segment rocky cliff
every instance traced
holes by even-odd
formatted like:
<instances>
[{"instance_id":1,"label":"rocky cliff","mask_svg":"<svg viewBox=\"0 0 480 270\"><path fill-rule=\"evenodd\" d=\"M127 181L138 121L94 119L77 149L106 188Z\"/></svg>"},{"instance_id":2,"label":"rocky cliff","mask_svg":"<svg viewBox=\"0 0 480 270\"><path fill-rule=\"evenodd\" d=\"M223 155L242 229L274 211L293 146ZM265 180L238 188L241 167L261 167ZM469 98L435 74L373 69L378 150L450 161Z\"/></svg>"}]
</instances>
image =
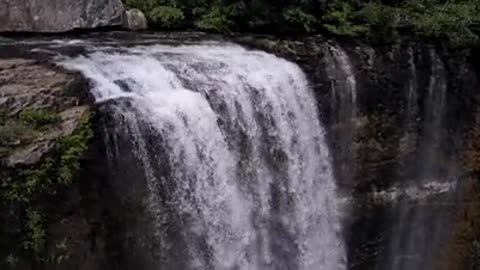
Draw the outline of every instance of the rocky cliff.
<instances>
[{"instance_id":1,"label":"rocky cliff","mask_svg":"<svg viewBox=\"0 0 480 270\"><path fill-rule=\"evenodd\" d=\"M0 198L1 236L0 245L0 268L5 269L94 269L95 261L92 249L95 223L90 218L100 211L90 208L91 203L86 198L82 190L85 184L87 189L94 188L89 184L96 185L85 178L79 183L80 168L86 158L93 133L91 127L92 109L86 102L88 91L87 84L77 75L58 68L51 63L20 54L0 58L0 177L1 181Z\"/></svg>"},{"instance_id":2,"label":"rocky cliff","mask_svg":"<svg viewBox=\"0 0 480 270\"><path fill-rule=\"evenodd\" d=\"M123 3L119 0L64 0L60 1L52 0L2 0L0 3L0 32L64 32L79 29L86 29L121 26L123 21L124 12Z\"/></svg>"},{"instance_id":3,"label":"rocky cliff","mask_svg":"<svg viewBox=\"0 0 480 270\"><path fill-rule=\"evenodd\" d=\"M318 37L299 40L253 40L243 37L239 42L275 52L300 64L307 73L316 92L323 120L329 128L329 135L336 174L342 191L352 198L346 232L349 250L350 269L468 269L472 262L472 245L478 234L478 215L471 205L475 203L476 181L470 178L474 162L467 162L479 149L471 146L479 136L472 136L478 125L474 119L478 108L478 73L472 56L416 41L406 41L387 45L371 45L353 40L336 42Z\"/></svg>"}]
</instances>

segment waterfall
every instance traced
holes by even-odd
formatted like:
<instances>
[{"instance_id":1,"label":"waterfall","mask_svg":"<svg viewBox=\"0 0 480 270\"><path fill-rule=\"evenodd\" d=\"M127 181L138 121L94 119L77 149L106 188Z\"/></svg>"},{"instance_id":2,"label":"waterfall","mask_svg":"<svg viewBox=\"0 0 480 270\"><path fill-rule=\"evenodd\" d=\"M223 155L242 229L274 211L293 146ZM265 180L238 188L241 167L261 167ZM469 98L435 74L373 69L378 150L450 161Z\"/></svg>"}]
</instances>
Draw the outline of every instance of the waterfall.
<instances>
[{"instance_id":1,"label":"waterfall","mask_svg":"<svg viewBox=\"0 0 480 270\"><path fill-rule=\"evenodd\" d=\"M295 64L260 51L251 51L235 45L217 43L173 47L160 45L139 46L130 48L95 48L84 56L63 60L61 65L81 72L93 82L92 93L97 101L109 105L116 126L128 135L132 154L138 160L147 183L148 196L145 200L145 208L151 217L155 246L158 269L172 269L173 250L181 249L182 258L175 269L246 269L331 270L344 269L346 264L341 228L335 203L335 185L324 130L319 120L315 99L304 74ZM176 226L177 235L168 235L167 226ZM353 81L347 76L347 83L352 84L352 103L355 98Z\"/></svg>"},{"instance_id":2,"label":"waterfall","mask_svg":"<svg viewBox=\"0 0 480 270\"><path fill-rule=\"evenodd\" d=\"M397 216L392 231L392 238L389 249L389 257L386 265L381 269L404 270L436 269L442 247L449 234L449 220L446 206L425 204L421 199L416 202L405 200L400 203ZM445 69L444 64L433 48L428 53L431 67L429 80L426 86L425 100L423 114L423 131L417 156L418 160L413 169L418 180L414 183L418 188L431 187L444 187L442 198L443 202L448 202L455 185L438 172L442 164L438 164L441 159L442 137L444 126L444 119L447 85ZM417 86L416 82L417 78L415 64L412 53L410 61L411 79L408 92L405 129L407 133L415 124L415 115L418 111L417 103ZM411 141L417 138L406 138Z\"/></svg>"}]
</instances>

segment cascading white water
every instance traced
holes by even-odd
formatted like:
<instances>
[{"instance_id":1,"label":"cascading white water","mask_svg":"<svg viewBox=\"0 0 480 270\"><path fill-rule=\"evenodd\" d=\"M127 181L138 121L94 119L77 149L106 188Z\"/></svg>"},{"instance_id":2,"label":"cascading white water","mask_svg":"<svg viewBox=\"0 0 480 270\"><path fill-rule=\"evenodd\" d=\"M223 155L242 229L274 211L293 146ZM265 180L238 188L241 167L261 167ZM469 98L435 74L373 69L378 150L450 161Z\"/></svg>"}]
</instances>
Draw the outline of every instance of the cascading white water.
<instances>
[{"instance_id":1,"label":"cascading white water","mask_svg":"<svg viewBox=\"0 0 480 270\"><path fill-rule=\"evenodd\" d=\"M323 128L320 123L315 100L304 74L295 64L266 53L247 50L235 45L210 44L174 47L157 45L125 49L97 48L88 55L62 61L62 65L81 72L94 83L92 91L98 102L107 101L118 116L118 124L126 125L136 155L143 165L144 176L148 183L147 208L154 221L155 241L159 242L158 252L168 257L168 246L176 243L167 243L163 208L172 208L179 221L175 223L186 246L183 251L184 269L246 269L331 270L344 269L346 264L340 224L335 203L335 185ZM170 167L169 174L159 175L157 167ZM159 155L167 155L167 164L161 164ZM159 187L169 188L160 192Z\"/></svg>"}]
</instances>

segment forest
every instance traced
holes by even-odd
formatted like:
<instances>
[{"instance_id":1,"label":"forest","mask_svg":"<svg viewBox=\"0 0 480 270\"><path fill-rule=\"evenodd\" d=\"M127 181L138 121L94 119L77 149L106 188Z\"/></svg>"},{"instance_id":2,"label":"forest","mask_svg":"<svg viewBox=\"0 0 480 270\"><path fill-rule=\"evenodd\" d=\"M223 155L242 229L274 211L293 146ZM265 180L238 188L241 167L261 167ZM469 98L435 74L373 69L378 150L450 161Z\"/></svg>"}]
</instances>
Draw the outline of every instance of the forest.
<instances>
[{"instance_id":1,"label":"forest","mask_svg":"<svg viewBox=\"0 0 480 270\"><path fill-rule=\"evenodd\" d=\"M380 1L352 0L124 0L127 7L140 9L145 13L151 28L162 30L195 30L226 33L237 32L264 33L282 35L297 35L317 33L345 36L363 37L380 42L388 42L394 40L400 35L409 35L444 41L456 46L471 46L478 43L480 30L480 1L476 0L384 0Z\"/></svg>"}]
</instances>

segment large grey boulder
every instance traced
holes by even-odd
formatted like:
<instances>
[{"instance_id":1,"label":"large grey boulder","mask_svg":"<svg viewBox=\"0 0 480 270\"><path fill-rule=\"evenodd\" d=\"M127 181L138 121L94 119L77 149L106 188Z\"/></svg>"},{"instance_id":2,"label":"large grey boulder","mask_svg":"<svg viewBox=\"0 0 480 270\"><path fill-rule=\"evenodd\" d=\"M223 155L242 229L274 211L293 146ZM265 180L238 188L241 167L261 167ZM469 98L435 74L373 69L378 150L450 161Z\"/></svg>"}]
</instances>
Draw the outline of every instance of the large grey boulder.
<instances>
[{"instance_id":1,"label":"large grey boulder","mask_svg":"<svg viewBox=\"0 0 480 270\"><path fill-rule=\"evenodd\" d=\"M89 29L102 27L121 26L124 14L124 8L121 0L0 0L0 32L49 32L51 33L68 31L76 29Z\"/></svg>"},{"instance_id":2,"label":"large grey boulder","mask_svg":"<svg viewBox=\"0 0 480 270\"><path fill-rule=\"evenodd\" d=\"M126 12L124 20L124 28L126 28L132 30L143 30L147 29L147 21L145 16L143 12L138 9L131 9Z\"/></svg>"}]
</instances>

